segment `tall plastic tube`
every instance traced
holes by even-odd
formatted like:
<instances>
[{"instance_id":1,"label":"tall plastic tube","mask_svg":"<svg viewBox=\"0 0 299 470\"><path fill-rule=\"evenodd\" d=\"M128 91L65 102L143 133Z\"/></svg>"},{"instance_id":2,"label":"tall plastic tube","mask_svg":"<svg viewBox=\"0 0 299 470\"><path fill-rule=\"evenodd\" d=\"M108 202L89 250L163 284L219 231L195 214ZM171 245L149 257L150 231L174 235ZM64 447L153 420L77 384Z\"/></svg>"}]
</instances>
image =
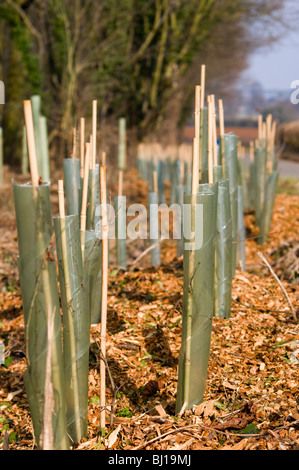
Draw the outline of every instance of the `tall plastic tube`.
<instances>
[{"instance_id":1,"label":"tall plastic tube","mask_svg":"<svg viewBox=\"0 0 299 470\"><path fill-rule=\"evenodd\" d=\"M78 443L82 437L86 437L87 431L88 389L89 355L90 321L88 308L87 287L84 283L84 273L82 259L79 223L79 219L75 214L64 218L54 218L54 222L59 272L59 278L63 318L63 342L64 364L64 373L66 397L68 434L74 443Z\"/></svg>"},{"instance_id":2,"label":"tall plastic tube","mask_svg":"<svg viewBox=\"0 0 299 470\"><path fill-rule=\"evenodd\" d=\"M52 442L54 449L64 450L69 448L69 440L67 435L65 390L64 386L60 307L56 277L56 265L51 246L52 242L52 222L50 204L50 188L48 183L34 187L28 184L18 185L13 183L19 250L19 272L25 324L25 336L27 363L27 369L24 375L25 386L31 414L36 442L39 448L44 448L45 442L45 426L47 422L47 443Z\"/></svg>"},{"instance_id":3,"label":"tall plastic tube","mask_svg":"<svg viewBox=\"0 0 299 470\"><path fill-rule=\"evenodd\" d=\"M191 232L196 233L195 242L190 244L184 235L184 280L182 338L179 360L178 385L176 404L177 413L186 405L187 409L202 401L205 391L210 348L212 321L214 310L214 267L217 197L217 184L210 188L206 185L200 185L196 196L185 193L184 204L192 212L196 206L197 219L191 216ZM184 233L188 223L184 217Z\"/></svg>"}]
</instances>

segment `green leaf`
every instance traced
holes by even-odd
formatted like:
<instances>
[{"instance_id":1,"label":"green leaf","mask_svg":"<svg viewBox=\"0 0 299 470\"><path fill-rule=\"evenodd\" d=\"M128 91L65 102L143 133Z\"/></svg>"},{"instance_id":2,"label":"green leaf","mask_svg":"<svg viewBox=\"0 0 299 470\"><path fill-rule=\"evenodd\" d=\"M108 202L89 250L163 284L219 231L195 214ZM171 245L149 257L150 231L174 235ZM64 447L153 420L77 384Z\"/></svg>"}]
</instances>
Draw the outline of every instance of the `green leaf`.
<instances>
[{"instance_id":1,"label":"green leaf","mask_svg":"<svg viewBox=\"0 0 299 470\"><path fill-rule=\"evenodd\" d=\"M241 434L258 434L260 433L260 429L258 429L256 425L252 423L250 424L249 424L244 428L240 430L236 431L236 433Z\"/></svg>"},{"instance_id":2,"label":"green leaf","mask_svg":"<svg viewBox=\"0 0 299 470\"><path fill-rule=\"evenodd\" d=\"M11 357L7 357L9 358L6 358L4 363L5 367L7 367L12 363L14 359Z\"/></svg>"},{"instance_id":3,"label":"green leaf","mask_svg":"<svg viewBox=\"0 0 299 470\"><path fill-rule=\"evenodd\" d=\"M227 409L226 405L225 405L220 402L215 402L214 405L214 407L219 408L217 409L225 410Z\"/></svg>"},{"instance_id":4,"label":"green leaf","mask_svg":"<svg viewBox=\"0 0 299 470\"><path fill-rule=\"evenodd\" d=\"M11 443L16 441L17 439L17 433L14 431L12 431L9 436L9 442Z\"/></svg>"},{"instance_id":5,"label":"green leaf","mask_svg":"<svg viewBox=\"0 0 299 470\"><path fill-rule=\"evenodd\" d=\"M98 405L100 404L100 400L98 396L94 396L96 397L91 397L89 401L89 403L94 403Z\"/></svg>"},{"instance_id":6,"label":"green leaf","mask_svg":"<svg viewBox=\"0 0 299 470\"><path fill-rule=\"evenodd\" d=\"M121 417L129 417L129 418L133 416L133 414L131 410L129 408L125 407L125 408L116 414L116 416Z\"/></svg>"}]
</instances>

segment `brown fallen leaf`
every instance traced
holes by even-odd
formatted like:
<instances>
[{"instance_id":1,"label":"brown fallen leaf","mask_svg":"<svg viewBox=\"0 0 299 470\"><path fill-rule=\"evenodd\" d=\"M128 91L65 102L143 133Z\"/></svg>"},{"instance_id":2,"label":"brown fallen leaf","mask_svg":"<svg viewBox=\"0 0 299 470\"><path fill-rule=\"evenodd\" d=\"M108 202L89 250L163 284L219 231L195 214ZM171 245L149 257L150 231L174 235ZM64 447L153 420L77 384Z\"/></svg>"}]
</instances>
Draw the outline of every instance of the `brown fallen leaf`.
<instances>
[{"instance_id":1,"label":"brown fallen leaf","mask_svg":"<svg viewBox=\"0 0 299 470\"><path fill-rule=\"evenodd\" d=\"M213 415L215 413L214 404L215 400L211 400L204 402L197 406L196 407L194 413L196 416L200 416L203 415L204 417L208 417Z\"/></svg>"},{"instance_id":2,"label":"brown fallen leaf","mask_svg":"<svg viewBox=\"0 0 299 470\"><path fill-rule=\"evenodd\" d=\"M115 430L111 433L105 443L108 448L108 449L112 449L114 445L116 442L118 434L121 428L121 427L120 423Z\"/></svg>"},{"instance_id":3,"label":"brown fallen leaf","mask_svg":"<svg viewBox=\"0 0 299 470\"><path fill-rule=\"evenodd\" d=\"M242 429L246 427L253 419L254 418L249 416L245 416L243 417L234 417L227 421L227 422L214 426L214 428L218 430L235 429Z\"/></svg>"},{"instance_id":4,"label":"brown fallen leaf","mask_svg":"<svg viewBox=\"0 0 299 470\"><path fill-rule=\"evenodd\" d=\"M154 380L149 380L145 385L142 391L142 394L143 398L148 398L153 395L154 395L161 389L162 385L162 383L158 381Z\"/></svg>"},{"instance_id":5,"label":"brown fallen leaf","mask_svg":"<svg viewBox=\"0 0 299 470\"><path fill-rule=\"evenodd\" d=\"M244 450L248 442L248 439L242 439L241 441L236 444L232 446L231 445L225 446L221 449L224 450Z\"/></svg>"},{"instance_id":6,"label":"brown fallen leaf","mask_svg":"<svg viewBox=\"0 0 299 470\"><path fill-rule=\"evenodd\" d=\"M242 429L246 427L250 422L252 422L255 417L256 409L257 411L256 407L253 402L248 402L241 407L239 411L239 416L235 416L233 417L229 420L221 424L217 425L214 426L215 429L220 430L224 430L232 428L233 429Z\"/></svg>"}]
</instances>

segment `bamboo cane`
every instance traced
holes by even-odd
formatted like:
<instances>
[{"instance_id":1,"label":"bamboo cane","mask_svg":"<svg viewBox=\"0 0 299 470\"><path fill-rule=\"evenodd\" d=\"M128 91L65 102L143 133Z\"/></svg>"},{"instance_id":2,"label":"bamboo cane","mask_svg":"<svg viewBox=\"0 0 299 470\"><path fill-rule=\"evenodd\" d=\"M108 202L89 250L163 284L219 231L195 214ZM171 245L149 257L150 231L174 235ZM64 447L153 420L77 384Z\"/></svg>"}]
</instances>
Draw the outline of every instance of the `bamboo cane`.
<instances>
[{"instance_id":1,"label":"bamboo cane","mask_svg":"<svg viewBox=\"0 0 299 470\"><path fill-rule=\"evenodd\" d=\"M105 166L106 168L106 160L107 156L105 151L103 151L102 154L102 166Z\"/></svg>"},{"instance_id":2,"label":"bamboo cane","mask_svg":"<svg viewBox=\"0 0 299 470\"><path fill-rule=\"evenodd\" d=\"M58 180L58 196L59 210L59 214L60 218L65 218L65 214L64 195L64 187L63 180Z\"/></svg>"},{"instance_id":3,"label":"bamboo cane","mask_svg":"<svg viewBox=\"0 0 299 470\"><path fill-rule=\"evenodd\" d=\"M216 166L218 165L217 144L217 135L216 116L215 97L215 95L211 95L212 117L212 144L213 148L212 152L213 158L213 165Z\"/></svg>"},{"instance_id":4,"label":"bamboo cane","mask_svg":"<svg viewBox=\"0 0 299 470\"><path fill-rule=\"evenodd\" d=\"M194 111L195 119L194 129L195 133L195 138L199 140L200 138L200 116L201 88L200 86L196 86L195 89L195 113Z\"/></svg>"},{"instance_id":5,"label":"bamboo cane","mask_svg":"<svg viewBox=\"0 0 299 470\"><path fill-rule=\"evenodd\" d=\"M90 152L90 144L86 143L85 163L84 168L84 178L83 185L82 200L81 215L80 222L81 238L82 258L84 262L85 235L86 225L86 213L87 205L88 183L89 168Z\"/></svg>"},{"instance_id":6,"label":"bamboo cane","mask_svg":"<svg viewBox=\"0 0 299 470\"><path fill-rule=\"evenodd\" d=\"M100 415L100 424L102 429L105 429L106 425L105 399L106 391L105 375L106 373L106 334L107 312L107 303L108 281L108 231L107 212L106 197L107 199L106 190L106 167L100 167L100 185L101 195L102 217L102 286L101 309L101 352L102 358L100 365L100 404L101 408Z\"/></svg>"},{"instance_id":7,"label":"bamboo cane","mask_svg":"<svg viewBox=\"0 0 299 470\"><path fill-rule=\"evenodd\" d=\"M31 100L25 100L23 104L24 106L25 123L26 129L27 141L28 151L30 170L31 176L32 186L38 186L39 184L38 168L37 163L36 148L35 143L34 130Z\"/></svg>"},{"instance_id":8,"label":"bamboo cane","mask_svg":"<svg viewBox=\"0 0 299 470\"><path fill-rule=\"evenodd\" d=\"M213 124L212 107L211 96L208 96L208 178L209 184L213 184Z\"/></svg>"},{"instance_id":9,"label":"bamboo cane","mask_svg":"<svg viewBox=\"0 0 299 470\"><path fill-rule=\"evenodd\" d=\"M83 178L84 176L84 159L85 139L85 118L82 117L80 120L80 177Z\"/></svg>"},{"instance_id":10,"label":"bamboo cane","mask_svg":"<svg viewBox=\"0 0 299 470\"><path fill-rule=\"evenodd\" d=\"M92 168L95 169L96 159L96 139L97 119L97 100L93 100L92 107Z\"/></svg>"},{"instance_id":11,"label":"bamboo cane","mask_svg":"<svg viewBox=\"0 0 299 470\"><path fill-rule=\"evenodd\" d=\"M262 125L262 136L263 146L266 147L267 145L267 129L266 122L263 122Z\"/></svg>"},{"instance_id":12,"label":"bamboo cane","mask_svg":"<svg viewBox=\"0 0 299 470\"><path fill-rule=\"evenodd\" d=\"M224 100L220 99L218 101L219 107L218 105L219 119L219 131L220 137L223 137L225 133L225 129L224 112L223 101Z\"/></svg>"},{"instance_id":13,"label":"bamboo cane","mask_svg":"<svg viewBox=\"0 0 299 470\"><path fill-rule=\"evenodd\" d=\"M207 66L203 65L201 67L201 75L200 96L200 108L203 109L205 105L205 89L206 71L206 67Z\"/></svg>"}]
</instances>

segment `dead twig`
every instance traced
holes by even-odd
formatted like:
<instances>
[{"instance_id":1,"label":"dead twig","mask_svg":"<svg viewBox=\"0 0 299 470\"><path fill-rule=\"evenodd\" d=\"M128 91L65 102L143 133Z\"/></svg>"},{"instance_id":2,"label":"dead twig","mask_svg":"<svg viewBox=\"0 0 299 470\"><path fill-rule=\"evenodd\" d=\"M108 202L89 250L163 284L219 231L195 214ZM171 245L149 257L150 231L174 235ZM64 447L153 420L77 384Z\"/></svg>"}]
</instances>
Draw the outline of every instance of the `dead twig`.
<instances>
[{"instance_id":1,"label":"dead twig","mask_svg":"<svg viewBox=\"0 0 299 470\"><path fill-rule=\"evenodd\" d=\"M286 291L278 277L275 273L270 265L264 256L261 252L257 252L258 255L266 265L269 269L271 273L278 283L283 292L286 299L288 303L292 313L293 318L295 322L298 322L298 319L294 308Z\"/></svg>"},{"instance_id":2,"label":"dead twig","mask_svg":"<svg viewBox=\"0 0 299 470\"><path fill-rule=\"evenodd\" d=\"M191 425L187 426L174 429L152 439L138 446L133 448L132 450L138 450L143 448L171 434L173 434L179 432L183 432L189 430L198 426L199 425Z\"/></svg>"}]
</instances>

